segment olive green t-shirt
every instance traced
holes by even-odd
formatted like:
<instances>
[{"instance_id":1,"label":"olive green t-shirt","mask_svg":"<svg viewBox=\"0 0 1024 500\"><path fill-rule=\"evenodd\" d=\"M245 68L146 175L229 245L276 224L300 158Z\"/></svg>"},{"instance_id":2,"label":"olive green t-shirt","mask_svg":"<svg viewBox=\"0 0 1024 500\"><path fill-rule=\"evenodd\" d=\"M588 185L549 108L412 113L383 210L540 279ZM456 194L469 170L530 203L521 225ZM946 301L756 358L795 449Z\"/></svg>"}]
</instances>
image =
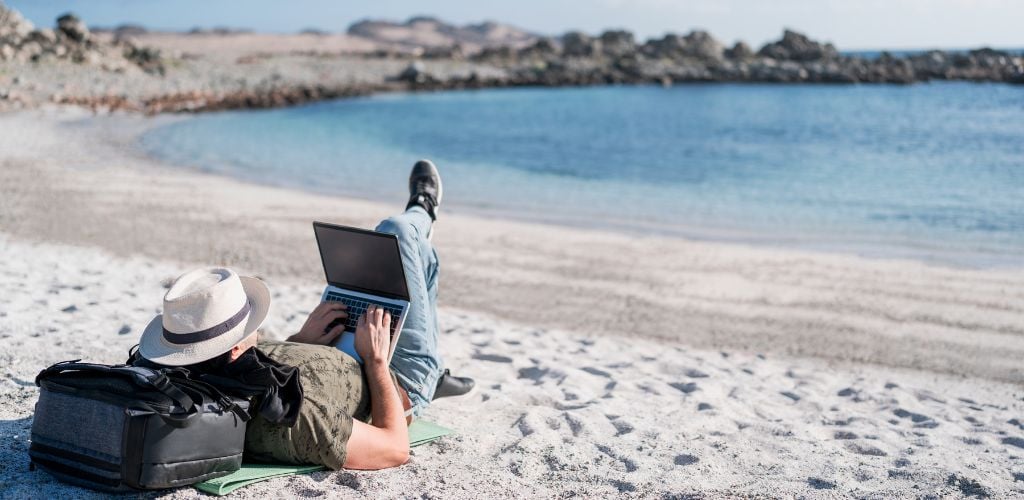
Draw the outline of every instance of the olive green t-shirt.
<instances>
[{"instance_id":1,"label":"olive green t-shirt","mask_svg":"<svg viewBox=\"0 0 1024 500\"><path fill-rule=\"evenodd\" d=\"M296 424L291 427L269 423L259 416L248 422L245 446L245 459L253 461L295 464L319 464L335 470L341 469L346 459L346 448L353 429L353 418L366 422L370 415L370 399L368 386L360 365L350 356L333 347L283 342L260 342L258 348L277 362L298 367L304 394L303 401Z\"/></svg>"}]
</instances>

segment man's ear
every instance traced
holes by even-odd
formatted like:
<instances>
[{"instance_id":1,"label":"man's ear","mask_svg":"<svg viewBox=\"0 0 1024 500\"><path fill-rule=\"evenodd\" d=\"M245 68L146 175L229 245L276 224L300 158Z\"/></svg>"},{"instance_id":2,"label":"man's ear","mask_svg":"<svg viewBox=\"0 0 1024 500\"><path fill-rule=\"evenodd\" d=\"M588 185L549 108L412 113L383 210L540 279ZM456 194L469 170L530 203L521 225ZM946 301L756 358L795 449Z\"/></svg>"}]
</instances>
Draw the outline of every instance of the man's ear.
<instances>
[{"instance_id":1,"label":"man's ear","mask_svg":"<svg viewBox=\"0 0 1024 500\"><path fill-rule=\"evenodd\" d=\"M243 345L248 343L243 342L233 346L230 352L230 361L233 362L239 358L249 347L248 345Z\"/></svg>"},{"instance_id":2,"label":"man's ear","mask_svg":"<svg viewBox=\"0 0 1024 500\"><path fill-rule=\"evenodd\" d=\"M232 348L230 352L230 361L232 362L236 360L246 351L251 347L256 346L259 333L254 333L234 346Z\"/></svg>"}]
</instances>

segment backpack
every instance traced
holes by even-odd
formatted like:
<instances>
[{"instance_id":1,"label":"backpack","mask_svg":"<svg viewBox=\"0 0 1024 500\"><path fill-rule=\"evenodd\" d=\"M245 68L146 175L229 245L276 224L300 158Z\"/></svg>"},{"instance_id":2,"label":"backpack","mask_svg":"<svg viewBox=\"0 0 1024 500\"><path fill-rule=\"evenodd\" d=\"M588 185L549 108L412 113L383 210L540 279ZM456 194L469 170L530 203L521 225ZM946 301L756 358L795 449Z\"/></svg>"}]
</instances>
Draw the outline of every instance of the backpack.
<instances>
[{"instance_id":1,"label":"backpack","mask_svg":"<svg viewBox=\"0 0 1024 500\"><path fill-rule=\"evenodd\" d=\"M76 360L58 363L43 370L35 379L40 392L32 425L29 453L32 463L62 481L107 492L173 488L227 475L241 467L247 421L251 419L248 400L226 395L211 385L189 378L188 370L177 368L156 369L143 367L82 363Z\"/></svg>"}]
</instances>

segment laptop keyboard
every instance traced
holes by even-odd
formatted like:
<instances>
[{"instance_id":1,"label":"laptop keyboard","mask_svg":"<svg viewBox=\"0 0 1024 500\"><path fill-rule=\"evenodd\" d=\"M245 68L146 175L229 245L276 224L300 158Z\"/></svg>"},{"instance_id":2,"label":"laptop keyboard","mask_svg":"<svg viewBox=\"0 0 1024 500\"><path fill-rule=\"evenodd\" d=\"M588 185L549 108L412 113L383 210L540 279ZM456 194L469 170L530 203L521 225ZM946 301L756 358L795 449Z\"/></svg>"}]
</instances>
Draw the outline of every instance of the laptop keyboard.
<instances>
[{"instance_id":1,"label":"laptop keyboard","mask_svg":"<svg viewBox=\"0 0 1024 500\"><path fill-rule=\"evenodd\" d=\"M347 295L332 291L327 293L326 301L340 302L348 306L348 317L346 321L346 331L354 332L359 319L365 313L368 306L374 304L383 308L391 314L391 319L390 332L393 339L399 318L402 312L402 308L387 304L371 301L364 298Z\"/></svg>"}]
</instances>

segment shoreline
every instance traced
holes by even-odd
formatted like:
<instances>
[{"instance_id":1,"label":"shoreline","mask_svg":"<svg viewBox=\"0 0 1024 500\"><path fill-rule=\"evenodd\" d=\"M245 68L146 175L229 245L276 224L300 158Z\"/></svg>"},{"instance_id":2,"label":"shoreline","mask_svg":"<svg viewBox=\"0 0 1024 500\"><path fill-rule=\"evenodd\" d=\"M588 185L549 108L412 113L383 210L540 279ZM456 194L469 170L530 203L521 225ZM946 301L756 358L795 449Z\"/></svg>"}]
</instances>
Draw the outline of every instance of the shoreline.
<instances>
[{"instance_id":1,"label":"shoreline","mask_svg":"<svg viewBox=\"0 0 1024 500\"><path fill-rule=\"evenodd\" d=\"M913 261L864 259L858 257L651 236L629 236L601 231L481 217L450 211L439 222L436 242L445 268L442 305L547 327L629 338L651 338L695 347L824 359L843 365L874 361L881 365L1024 383L1024 371L1017 363L1024 350L1024 273L1017 271L978 271L935 266ZM322 278L308 222L315 219L369 227L400 205L335 197L245 183L231 178L158 164L131 148L131 141L151 119L133 115L99 117L60 109L0 115L0 130L9 132L0 144L12 153L2 164L0 226L9 237L99 247L118 255L237 266L271 278L318 283ZM45 200L62 200L56 207Z\"/></svg>"},{"instance_id":2,"label":"shoreline","mask_svg":"<svg viewBox=\"0 0 1024 500\"><path fill-rule=\"evenodd\" d=\"M451 200L445 211L483 218L613 233L636 237L651 236L753 247L779 251L791 250L885 261L910 261L932 266L966 270L1024 272L1024 258L1015 254L1008 243L987 241L955 248L936 243L936 238L873 232L863 227L828 232L819 227L807 230L780 227L769 230L761 230L724 220L702 224L694 223L669 223L665 220L645 220L625 217L619 218L606 214L597 219L584 212L528 208L523 210L480 203L468 203ZM367 194L330 187L318 187L302 181L287 181L269 177L245 178L242 174L181 163L148 151L142 143L143 137L154 129L182 121L203 118L194 114L165 113L153 116L178 117L174 120L146 127L130 140L144 159L161 164L171 169L181 169L196 173L220 175L247 183L329 197L351 198L373 203L387 202L386 197L380 193ZM400 98L417 96L418 90L394 89L385 93L343 97L326 101L314 101L298 104L292 108L324 106L351 99ZM262 108L248 108L221 111L227 113L273 112ZM970 85L978 82L938 82L939 85ZM725 83L716 85L766 85L758 83ZM473 90L487 92L505 90L486 88ZM455 90L438 90L445 93Z\"/></svg>"}]
</instances>

